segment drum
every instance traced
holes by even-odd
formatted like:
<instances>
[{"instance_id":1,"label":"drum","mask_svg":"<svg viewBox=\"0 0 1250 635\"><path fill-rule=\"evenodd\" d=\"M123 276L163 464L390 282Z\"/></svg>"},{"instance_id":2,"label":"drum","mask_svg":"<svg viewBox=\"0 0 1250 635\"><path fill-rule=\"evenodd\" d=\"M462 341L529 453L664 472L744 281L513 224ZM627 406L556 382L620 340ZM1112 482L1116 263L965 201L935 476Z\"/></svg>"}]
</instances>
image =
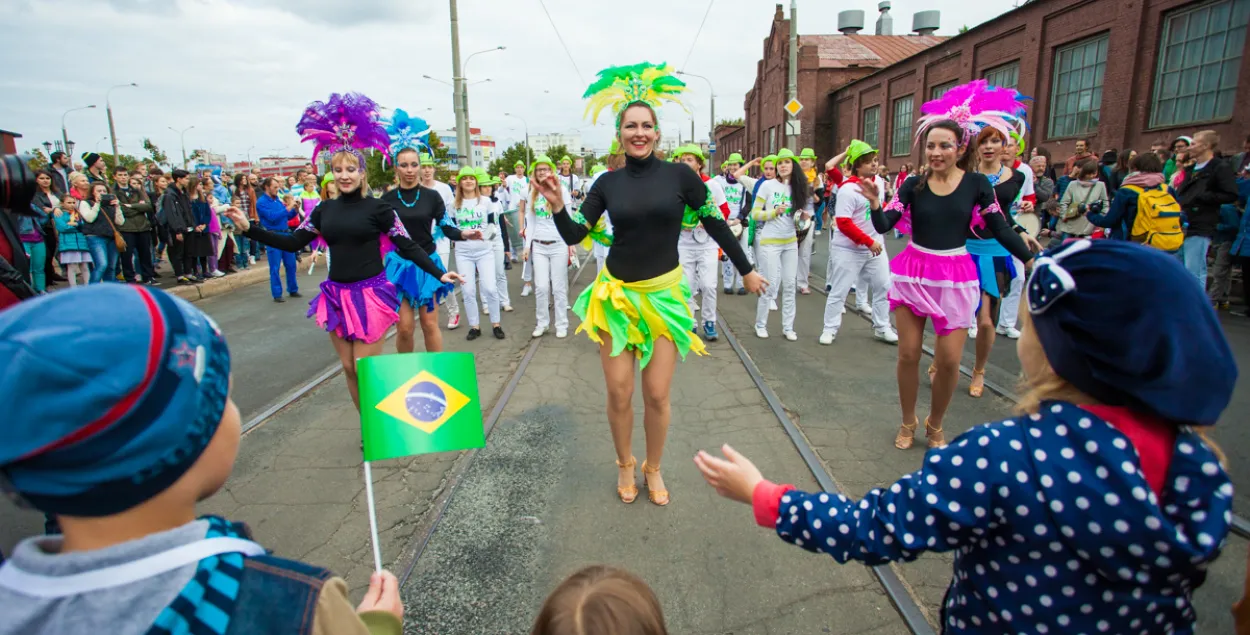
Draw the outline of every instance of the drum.
<instances>
[{"instance_id":1,"label":"drum","mask_svg":"<svg viewBox=\"0 0 1250 635\"><path fill-rule=\"evenodd\" d=\"M802 242L806 238L814 223L812 219L800 216L796 220L796 237L798 242Z\"/></svg>"},{"instance_id":2,"label":"drum","mask_svg":"<svg viewBox=\"0 0 1250 635\"><path fill-rule=\"evenodd\" d=\"M1016 222L1022 227L1032 236L1036 238L1040 234L1041 224L1040 218L1035 214L1020 214L1016 216Z\"/></svg>"}]
</instances>

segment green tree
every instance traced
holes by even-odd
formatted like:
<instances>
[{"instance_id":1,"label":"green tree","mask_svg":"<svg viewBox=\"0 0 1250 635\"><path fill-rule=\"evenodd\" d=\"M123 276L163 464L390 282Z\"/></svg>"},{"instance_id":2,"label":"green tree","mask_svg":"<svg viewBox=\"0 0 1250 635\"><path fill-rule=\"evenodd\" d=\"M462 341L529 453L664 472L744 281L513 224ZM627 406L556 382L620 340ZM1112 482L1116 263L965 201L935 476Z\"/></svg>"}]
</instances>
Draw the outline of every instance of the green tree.
<instances>
[{"instance_id":1,"label":"green tree","mask_svg":"<svg viewBox=\"0 0 1250 635\"><path fill-rule=\"evenodd\" d=\"M169 166L168 157L159 147L148 138L144 138L142 143L144 151L148 153L152 161L158 165Z\"/></svg>"},{"instance_id":2,"label":"green tree","mask_svg":"<svg viewBox=\"0 0 1250 635\"><path fill-rule=\"evenodd\" d=\"M736 118L734 119L725 119L718 121L716 125L717 127L724 126L744 126L744 118Z\"/></svg>"},{"instance_id":3,"label":"green tree","mask_svg":"<svg viewBox=\"0 0 1250 635\"><path fill-rule=\"evenodd\" d=\"M128 170L132 170L137 166L141 164L141 159L130 155L122 154L120 157L120 164ZM117 163L113 154L105 153L100 153L100 156L104 161L110 173L114 170Z\"/></svg>"},{"instance_id":4,"label":"green tree","mask_svg":"<svg viewBox=\"0 0 1250 635\"><path fill-rule=\"evenodd\" d=\"M493 161L488 168L488 173L495 175L501 170L510 175L514 173L514 166L517 161L521 161L528 165L526 147L523 143L517 143L512 146L504 150L502 154Z\"/></svg>"},{"instance_id":5,"label":"green tree","mask_svg":"<svg viewBox=\"0 0 1250 635\"><path fill-rule=\"evenodd\" d=\"M50 162L41 149L35 148L24 154L28 154L31 157L27 164L32 170L37 171L41 170L48 166Z\"/></svg>"},{"instance_id":6,"label":"green tree","mask_svg":"<svg viewBox=\"0 0 1250 635\"><path fill-rule=\"evenodd\" d=\"M371 152L366 158L366 173L370 187L376 190L383 190L394 182L395 175L392 163L388 161L384 162L384 155L380 152Z\"/></svg>"},{"instance_id":7,"label":"green tree","mask_svg":"<svg viewBox=\"0 0 1250 635\"><path fill-rule=\"evenodd\" d=\"M963 34L967 32L970 28L966 25L962 25L958 31L959 34Z\"/></svg>"}]
</instances>

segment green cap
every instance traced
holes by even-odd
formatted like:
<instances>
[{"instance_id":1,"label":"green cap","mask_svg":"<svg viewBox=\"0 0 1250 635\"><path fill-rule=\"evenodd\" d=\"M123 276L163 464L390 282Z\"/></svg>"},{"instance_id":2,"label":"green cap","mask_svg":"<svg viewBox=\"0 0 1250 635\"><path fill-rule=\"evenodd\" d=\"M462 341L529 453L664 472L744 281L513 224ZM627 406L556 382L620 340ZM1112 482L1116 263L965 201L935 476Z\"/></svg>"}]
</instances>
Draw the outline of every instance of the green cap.
<instances>
[{"instance_id":1,"label":"green cap","mask_svg":"<svg viewBox=\"0 0 1250 635\"><path fill-rule=\"evenodd\" d=\"M796 159L796 155L789 148L783 148L778 151L775 157L776 161L786 160L790 160L792 161Z\"/></svg>"},{"instance_id":2,"label":"green cap","mask_svg":"<svg viewBox=\"0 0 1250 635\"><path fill-rule=\"evenodd\" d=\"M856 161L863 156L878 152L864 141L857 139L853 139L845 150L846 155L844 162L844 166L853 166Z\"/></svg>"},{"instance_id":3,"label":"green cap","mask_svg":"<svg viewBox=\"0 0 1250 635\"><path fill-rule=\"evenodd\" d=\"M477 180L479 185L488 185L491 178L484 168L480 167L474 168L474 175Z\"/></svg>"},{"instance_id":4,"label":"green cap","mask_svg":"<svg viewBox=\"0 0 1250 635\"><path fill-rule=\"evenodd\" d=\"M566 155L561 158L559 162L563 163L567 162L571 164L572 162L571 158Z\"/></svg>"},{"instance_id":5,"label":"green cap","mask_svg":"<svg viewBox=\"0 0 1250 635\"><path fill-rule=\"evenodd\" d=\"M529 174L533 175L536 170L536 167L540 165L546 165L554 171L556 170L556 166L546 154L536 157L529 170Z\"/></svg>"},{"instance_id":6,"label":"green cap","mask_svg":"<svg viewBox=\"0 0 1250 635\"><path fill-rule=\"evenodd\" d=\"M325 187L327 183L331 182L333 179L333 173L327 173L321 178L320 185L323 187Z\"/></svg>"},{"instance_id":7,"label":"green cap","mask_svg":"<svg viewBox=\"0 0 1250 635\"><path fill-rule=\"evenodd\" d=\"M761 165L764 164L770 163L775 165L778 159L778 155L769 155L765 156L761 162Z\"/></svg>"},{"instance_id":8,"label":"green cap","mask_svg":"<svg viewBox=\"0 0 1250 635\"><path fill-rule=\"evenodd\" d=\"M800 158L816 160L817 156L813 148L803 148L800 154Z\"/></svg>"},{"instance_id":9,"label":"green cap","mask_svg":"<svg viewBox=\"0 0 1250 635\"><path fill-rule=\"evenodd\" d=\"M422 166L432 166L436 164L434 157L428 154L421 154L419 160L419 164Z\"/></svg>"},{"instance_id":10,"label":"green cap","mask_svg":"<svg viewBox=\"0 0 1250 635\"><path fill-rule=\"evenodd\" d=\"M742 156L738 153L734 151L722 164L722 166L733 164L741 165L745 162Z\"/></svg>"},{"instance_id":11,"label":"green cap","mask_svg":"<svg viewBox=\"0 0 1250 635\"><path fill-rule=\"evenodd\" d=\"M590 174L593 176L607 171L607 169L604 165L596 164L591 169Z\"/></svg>"},{"instance_id":12,"label":"green cap","mask_svg":"<svg viewBox=\"0 0 1250 635\"><path fill-rule=\"evenodd\" d=\"M674 154L679 158L684 155L689 154L696 156L701 162L706 162L706 157L702 152L700 147L689 143L688 145L682 146L676 149Z\"/></svg>"},{"instance_id":13,"label":"green cap","mask_svg":"<svg viewBox=\"0 0 1250 635\"><path fill-rule=\"evenodd\" d=\"M514 165L514 167L525 167L525 162L522 160L517 160Z\"/></svg>"}]
</instances>

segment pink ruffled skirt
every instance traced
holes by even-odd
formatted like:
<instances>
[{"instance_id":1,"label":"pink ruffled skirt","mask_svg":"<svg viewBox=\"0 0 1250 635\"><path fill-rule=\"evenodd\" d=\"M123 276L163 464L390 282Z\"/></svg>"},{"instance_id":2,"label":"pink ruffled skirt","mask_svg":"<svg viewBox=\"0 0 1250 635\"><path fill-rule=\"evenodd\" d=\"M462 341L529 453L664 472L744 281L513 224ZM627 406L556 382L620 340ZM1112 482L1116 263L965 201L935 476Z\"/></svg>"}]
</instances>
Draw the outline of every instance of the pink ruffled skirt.
<instances>
[{"instance_id":1,"label":"pink ruffled skirt","mask_svg":"<svg viewBox=\"0 0 1250 635\"><path fill-rule=\"evenodd\" d=\"M915 315L931 319L937 335L946 335L957 330L970 328L976 324L976 312L980 299L980 286L977 269L971 257L964 248L941 251L931 250L909 243L905 249L890 262L892 283L888 293L891 312L902 305L912 311Z\"/></svg>"},{"instance_id":2,"label":"pink ruffled skirt","mask_svg":"<svg viewBox=\"0 0 1250 635\"><path fill-rule=\"evenodd\" d=\"M371 278L353 283L339 283L327 280L320 284L320 293L311 300L308 317L314 317L321 328L349 341L376 342L382 338L390 327L398 322L399 299L396 290L383 273Z\"/></svg>"}]
</instances>

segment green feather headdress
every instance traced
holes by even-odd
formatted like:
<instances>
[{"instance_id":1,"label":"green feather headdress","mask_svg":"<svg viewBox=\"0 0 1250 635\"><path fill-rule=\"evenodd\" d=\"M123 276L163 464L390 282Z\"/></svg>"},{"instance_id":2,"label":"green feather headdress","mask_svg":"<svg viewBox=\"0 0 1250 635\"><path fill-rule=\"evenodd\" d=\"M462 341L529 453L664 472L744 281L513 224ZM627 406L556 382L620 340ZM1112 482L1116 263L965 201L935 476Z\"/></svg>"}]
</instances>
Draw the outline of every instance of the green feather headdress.
<instances>
[{"instance_id":1,"label":"green feather headdress","mask_svg":"<svg viewBox=\"0 0 1250 635\"><path fill-rule=\"evenodd\" d=\"M680 96L686 89L686 84L674 76L673 69L666 64L657 65L646 62L628 66L610 67L599 72L597 80L589 86L582 97L588 100L585 113L595 124L602 110L611 106L616 116L618 129L620 116L629 105L641 102L656 108L668 101L685 107L680 100Z\"/></svg>"}]
</instances>

